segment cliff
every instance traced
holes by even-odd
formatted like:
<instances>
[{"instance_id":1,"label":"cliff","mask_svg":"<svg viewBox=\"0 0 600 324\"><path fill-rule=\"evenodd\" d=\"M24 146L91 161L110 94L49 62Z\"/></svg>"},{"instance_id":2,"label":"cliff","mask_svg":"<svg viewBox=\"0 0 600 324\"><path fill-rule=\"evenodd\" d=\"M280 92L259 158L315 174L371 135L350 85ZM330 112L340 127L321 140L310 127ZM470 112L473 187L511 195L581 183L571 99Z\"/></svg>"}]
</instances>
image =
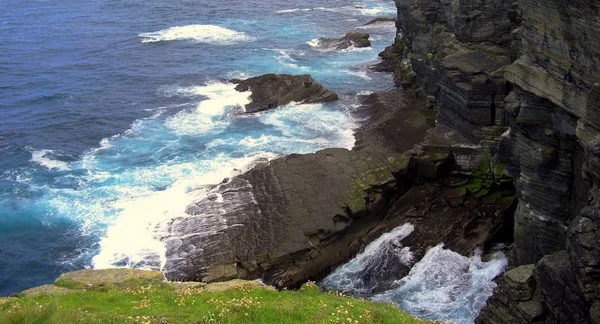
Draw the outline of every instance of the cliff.
<instances>
[{"instance_id":1,"label":"cliff","mask_svg":"<svg viewBox=\"0 0 600 324\"><path fill-rule=\"evenodd\" d=\"M454 152L459 170L470 171L487 151L505 165L507 173L514 179L518 202L514 218L514 243L511 254L512 270L499 280L500 286L478 319L480 323L549 322L587 323L600 321L599 284L600 247L598 201L600 155L600 106L599 3L592 0L563 1L441 0L396 0L398 11L398 34L395 44L382 53L388 68L395 71L397 83L406 89L417 89L437 111L436 128L430 131L421 148L427 152Z\"/></svg>"}]
</instances>

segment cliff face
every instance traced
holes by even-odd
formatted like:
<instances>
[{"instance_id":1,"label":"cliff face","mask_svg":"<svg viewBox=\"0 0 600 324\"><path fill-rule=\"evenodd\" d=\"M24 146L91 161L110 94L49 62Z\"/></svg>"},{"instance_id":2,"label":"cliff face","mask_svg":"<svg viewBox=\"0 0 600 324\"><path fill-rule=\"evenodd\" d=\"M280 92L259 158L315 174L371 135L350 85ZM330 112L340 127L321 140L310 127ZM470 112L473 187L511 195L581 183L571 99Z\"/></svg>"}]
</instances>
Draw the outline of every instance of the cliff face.
<instances>
[{"instance_id":1,"label":"cliff face","mask_svg":"<svg viewBox=\"0 0 600 324\"><path fill-rule=\"evenodd\" d=\"M588 322L599 319L600 247L598 204L598 192L600 177L600 39L597 35L600 30L599 2L592 0L560 1L521 0L517 1L490 0L396 0L398 11L398 36L395 44L382 56L396 60L396 80L405 88L420 88L423 94L438 109L437 126L422 145L425 151L453 150L461 168L470 170L482 152L489 151L505 164L507 172L514 180L519 202L515 214L514 243L511 260L514 266L532 265L519 270L524 281L518 282L507 275L500 280L500 288L480 317L479 322L528 322L535 321ZM522 294L524 287L531 294Z\"/></svg>"}]
</instances>

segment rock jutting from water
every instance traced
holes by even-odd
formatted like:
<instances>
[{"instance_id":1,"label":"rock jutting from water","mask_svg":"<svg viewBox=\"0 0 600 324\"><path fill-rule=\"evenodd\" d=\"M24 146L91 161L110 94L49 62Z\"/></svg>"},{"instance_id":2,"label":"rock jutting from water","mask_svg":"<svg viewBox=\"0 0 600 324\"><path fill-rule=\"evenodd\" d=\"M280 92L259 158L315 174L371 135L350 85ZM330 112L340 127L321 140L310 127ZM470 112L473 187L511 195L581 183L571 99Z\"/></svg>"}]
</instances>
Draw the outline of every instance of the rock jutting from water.
<instances>
[{"instance_id":1,"label":"rock jutting from water","mask_svg":"<svg viewBox=\"0 0 600 324\"><path fill-rule=\"evenodd\" d=\"M245 113L254 113L271 109L294 102L304 104L329 102L338 100L338 96L332 91L324 87L317 82L309 75L266 74L264 75L243 80L232 80L232 82L237 84L235 89L240 92L251 91L251 102L245 105Z\"/></svg>"},{"instance_id":2,"label":"rock jutting from water","mask_svg":"<svg viewBox=\"0 0 600 324\"><path fill-rule=\"evenodd\" d=\"M316 47L324 49L329 49L338 51L342 51L347 50L351 48L365 48L371 46L370 37L369 33L353 32L349 32L344 36L340 38L319 38L316 42Z\"/></svg>"}]
</instances>

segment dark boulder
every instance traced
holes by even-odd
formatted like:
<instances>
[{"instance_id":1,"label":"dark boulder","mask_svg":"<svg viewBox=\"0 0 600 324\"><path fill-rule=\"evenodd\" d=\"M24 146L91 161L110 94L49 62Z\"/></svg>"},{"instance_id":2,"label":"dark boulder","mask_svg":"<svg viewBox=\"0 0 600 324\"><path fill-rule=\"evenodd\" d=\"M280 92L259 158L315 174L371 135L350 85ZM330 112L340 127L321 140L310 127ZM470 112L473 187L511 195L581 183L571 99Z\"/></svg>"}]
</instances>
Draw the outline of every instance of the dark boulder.
<instances>
[{"instance_id":1,"label":"dark boulder","mask_svg":"<svg viewBox=\"0 0 600 324\"><path fill-rule=\"evenodd\" d=\"M396 23L397 21L397 19L393 18L380 18L382 17L373 19L362 26L363 27L371 27L376 26L382 24L392 23Z\"/></svg>"},{"instance_id":2,"label":"dark boulder","mask_svg":"<svg viewBox=\"0 0 600 324\"><path fill-rule=\"evenodd\" d=\"M320 48L338 50L346 50L352 47L357 48L371 47L371 43L369 40L370 35L368 33L350 32L344 36L340 38L318 38L318 47Z\"/></svg>"},{"instance_id":3,"label":"dark boulder","mask_svg":"<svg viewBox=\"0 0 600 324\"><path fill-rule=\"evenodd\" d=\"M319 84L309 75L266 74L258 77L255 77L244 80L232 80L231 82L238 84L235 89L240 92L251 91L251 102L245 106L245 113L253 113L271 109L294 102L301 103L316 103L336 101L338 98L337 94Z\"/></svg>"}]
</instances>

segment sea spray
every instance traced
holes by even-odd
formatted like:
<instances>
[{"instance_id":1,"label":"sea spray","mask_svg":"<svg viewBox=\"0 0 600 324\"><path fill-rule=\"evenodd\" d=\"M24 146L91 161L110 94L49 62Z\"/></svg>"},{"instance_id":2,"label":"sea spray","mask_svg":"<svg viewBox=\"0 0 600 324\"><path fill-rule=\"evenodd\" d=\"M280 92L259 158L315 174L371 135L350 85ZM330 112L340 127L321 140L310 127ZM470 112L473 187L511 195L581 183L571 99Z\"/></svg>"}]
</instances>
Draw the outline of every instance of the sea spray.
<instances>
[{"instance_id":1,"label":"sea spray","mask_svg":"<svg viewBox=\"0 0 600 324\"><path fill-rule=\"evenodd\" d=\"M398 275L399 270L402 276L407 273L412 261L413 256L409 248L402 245L401 241L414 231L414 226L411 224L405 224L383 235L368 245L363 252L347 263L338 268L321 282L321 287L328 290L342 291L353 295L364 296L368 296L381 289L385 289L386 283L384 280L394 280Z\"/></svg>"},{"instance_id":2,"label":"sea spray","mask_svg":"<svg viewBox=\"0 0 600 324\"><path fill-rule=\"evenodd\" d=\"M442 243L428 251L421 261L414 265L408 276L397 282L397 287L380 294L373 296L373 300L393 302L412 314L425 319L451 321L460 324L469 324L473 323L479 312L485 305L488 298L492 296L496 284L492 280L503 272L507 264L507 258L501 253L495 254L490 262L482 262L480 251L476 251L475 255L469 258L452 251L444 249Z\"/></svg>"},{"instance_id":3,"label":"sea spray","mask_svg":"<svg viewBox=\"0 0 600 324\"><path fill-rule=\"evenodd\" d=\"M374 300L394 303L409 313L424 319L450 321L460 324L472 324L497 285L492 280L502 273L508 264L504 253L495 253L490 261L484 262L481 257L481 251L476 251L471 258L443 248L443 243L428 250L424 257L409 270L403 271L413 262L409 247L404 247L400 241L413 232L414 226L405 224L382 236L367 246L365 251L346 264L339 267L321 282L321 287L327 290L343 291L352 295L370 298Z\"/></svg>"},{"instance_id":4,"label":"sea spray","mask_svg":"<svg viewBox=\"0 0 600 324\"><path fill-rule=\"evenodd\" d=\"M189 40L203 43L207 43L219 45L229 45L241 42L253 41L257 39L242 32L235 31L227 28L213 25L187 25L185 26L178 26L165 29L159 31L139 34L138 36L142 38L142 42L147 43L151 43L164 41L185 40Z\"/></svg>"}]
</instances>

